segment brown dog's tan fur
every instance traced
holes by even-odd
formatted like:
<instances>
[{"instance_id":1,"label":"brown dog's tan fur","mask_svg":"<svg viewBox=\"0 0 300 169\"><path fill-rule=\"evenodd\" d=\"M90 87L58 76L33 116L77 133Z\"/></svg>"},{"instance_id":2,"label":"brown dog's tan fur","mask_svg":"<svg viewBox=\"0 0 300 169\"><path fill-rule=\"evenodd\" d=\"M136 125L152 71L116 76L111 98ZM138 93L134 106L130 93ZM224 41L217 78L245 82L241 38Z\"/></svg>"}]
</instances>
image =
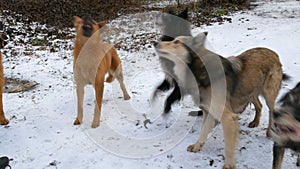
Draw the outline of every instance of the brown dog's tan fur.
<instances>
[{"instance_id":1,"label":"brown dog's tan fur","mask_svg":"<svg viewBox=\"0 0 300 169\"><path fill-rule=\"evenodd\" d=\"M2 60L2 56L0 52L0 121L1 125L5 125L9 123L9 122L5 117L3 107L3 103L2 96L3 98L2 94L4 85L4 76L3 69Z\"/></svg>"},{"instance_id":2,"label":"brown dog's tan fur","mask_svg":"<svg viewBox=\"0 0 300 169\"><path fill-rule=\"evenodd\" d=\"M0 123L1 125L5 125L9 123L10 122L6 119L3 108L3 99L2 101L3 93L2 94L3 90L3 89L5 82L3 70L2 57L1 51L0 53ZM2 38L2 33L0 33L0 49L4 47L5 46L5 42Z\"/></svg>"},{"instance_id":3,"label":"brown dog's tan fur","mask_svg":"<svg viewBox=\"0 0 300 169\"><path fill-rule=\"evenodd\" d=\"M96 100L94 112L94 118L92 124L92 128L98 127L100 123L100 118L103 95L105 76L108 72L109 76L105 82L112 82L115 77L119 81L125 100L131 99L127 91L123 82L123 78L121 62L116 50L113 46L102 41L100 39L104 29L105 29L105 23L101 22L89 21L90 25L92 25L92 31L90 37L83 35L83 28L84 20L74 15L74 25L77 33L75 41L74 51L73 56L74 54L74 77L76 84L77 95L78 103L78 114L74 124L77 125L82 123L83 115L83 106L84 86L88 84L92 84L95 90Z\"/></svg>"},{"instance_id":4,"label":"brown dog's tan fur","mask_svg":"<svg viewBox=\"0 0 300 169\"><path fill-rule=\"evenodd\" d=\"M261 108L261 104L258 98L259 95L263 96L269 109L270 116L273 115L275 101L281 86L283 75L280 61L278 55L270 49L264 48L253 48L235 57L225 58L214 53L206 49L204 45L207 33L202 33L195 37L179 37L171 42L160 42L155 45L157 51L159 55L173 61L174 65L174 73L180 87L184 90L186 95L192 95L194 100L204 112L202 126L199 138L195 144L188 146L188 151L195 152L200 151L206 140L208 135L212 130L216 123L215 122L220 119L223 129L225 145L225 164L222 169L236 169L234 157L236 147L239 133L238 115L243 112L247 105L252 102ZM260 111L257 111L253 124L256 125L259 123L260 115ZM226 90L224 99L218 97L212 98ZM192 81L186 79L195 79L196 84L191 87ZM192 75L189 77L184 72L192 71ZM268 132L270 128L272 118L270 118ZM213 74L216 78L209 77ZM218 63L221 67L217 67Z\"/></svg>"}]
</instances>

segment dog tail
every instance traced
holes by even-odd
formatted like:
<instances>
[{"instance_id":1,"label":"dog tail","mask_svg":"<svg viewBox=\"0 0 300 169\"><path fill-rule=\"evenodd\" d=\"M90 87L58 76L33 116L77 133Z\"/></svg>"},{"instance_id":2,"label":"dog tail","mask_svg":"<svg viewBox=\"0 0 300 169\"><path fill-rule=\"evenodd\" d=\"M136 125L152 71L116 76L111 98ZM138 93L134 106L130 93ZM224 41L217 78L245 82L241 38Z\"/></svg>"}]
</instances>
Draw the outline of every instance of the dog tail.
<instances>
[{"instance_id":1,"label":"dog tail","mask_svg":"<svg viewBox=\"0 0 300 169\"><path fill-rule=\"evenodd\" d=\"M235 73L239 73L242 69L242 65L241 61L237 58L233 56L227 58L228 60L231 64L231 66L233 70Z\"/></svg>"},{"instance_id":2,"label":"dog tail","mask_svg":"<svg viewBox=\"0 0 300 169\"><path fill-rule=\"evenodd\" d=\"M289 74L283 73L282 76L282 81L287 81L291 80L291 76L287 75Z\"/></svg>"}]
</instances>

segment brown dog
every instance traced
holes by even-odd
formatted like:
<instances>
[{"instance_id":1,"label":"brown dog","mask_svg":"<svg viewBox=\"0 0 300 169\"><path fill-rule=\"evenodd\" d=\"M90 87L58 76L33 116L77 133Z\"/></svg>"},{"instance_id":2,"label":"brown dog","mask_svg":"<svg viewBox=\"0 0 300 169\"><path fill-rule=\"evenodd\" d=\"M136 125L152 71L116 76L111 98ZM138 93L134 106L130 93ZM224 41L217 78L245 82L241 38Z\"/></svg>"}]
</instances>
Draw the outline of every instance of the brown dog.
<instances>
[{"instance_id":1,"label":"brown dog","mask_svg":"<svg viewBox=\"0 0 300 169\"><path fill-rule=\"evenodd\" d=\"M243 112L246 107L249 103L259 103L258 96L260 95L264 97L268 107L270 116L272 117L275 101L281 86L283 75L280 61L278 55L272 50L265 48L255 48L248 50L241 54L235 57L225 58L205 48L204 44L207 36L207 32L203 32L195 37L181 36L170 42L160 42L155 44L156 51L159 55L173 62L173 74L184 95L191 95L197 105L198 104L203 111L203 122L199 138L195 144L188 146L187 151L196 152L200 151L206 140L208 135L216 124L216 120L220 120L223 127L225 146L225 164L222 169L236 169L234 156L238 138L239 130L238 119L238 115ZM260 114L256 114L254 123L259 123Z\"/></svg>"},{"instance_id":2,"label":"brown dog","mask_svg":"<svg viewBox=\"0 0 300 169\"><path fill-rule=\"evenodd\" d=\"M4 75L3 71L2 58L1 51L0 53L0 123L1 125L5 125L9 123L9 122L5 117L3 107L2 95L4 84ZM2 35L0 33L0 49L4 47L5 43L6 42L2 39Z\"/></svg>"},{"instance_id":3,"label":"brown dog","mask_svg":"<svg viewBox=\"0 0 300 169\"><path fill-rule=\"evenodd\" d=\"M106 80L106 82L112 82L115 78L119 81L125 100L131 99L123 82L123 76L121 62L116 50L112 45L105 43L101 40L101 36L106 27L104 22L96 22L88 17L81 18L77 16L73 16L74 24L77 35L76 35L74 51L73 53L74 57L74 66L73 68L76 85L78 108L78 113L74 125L78 125L82 123L83 115L83 108L84 86L88 84L92 84L95 90L96 100L94 112L94 118L92 124L92 128L98 127L100 123L100 118L103 95L105 76L108 72L109 76Z\"/></svg>"},{"instance_id":4,"label":"brown dog","mask_svg":"<svg viewBox=\"0 0 300 169\"><path fill-rule=\"evenodd\" d=\"M274 140L273 153L273 169L281 169L284 153L286 148L289 148L299 153L300 153L300 81L295 87L282 97L279 101L280 107L275 109L273 119L274 117L271 133L272 139ZM297 164L299 166L299 156Z\"/></svg>"}]
</instances>

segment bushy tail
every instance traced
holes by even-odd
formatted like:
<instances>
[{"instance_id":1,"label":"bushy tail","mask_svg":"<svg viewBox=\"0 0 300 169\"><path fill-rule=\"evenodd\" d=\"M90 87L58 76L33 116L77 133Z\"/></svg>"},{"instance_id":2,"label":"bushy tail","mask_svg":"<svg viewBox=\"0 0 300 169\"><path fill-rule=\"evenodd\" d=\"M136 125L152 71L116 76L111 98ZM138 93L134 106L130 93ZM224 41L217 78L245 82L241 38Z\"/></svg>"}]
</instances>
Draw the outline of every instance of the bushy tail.
<instances>
[{"instance_id":1,"label":"bushy tail","mask_svg":"<svg viewBox=\"0 0 300 169\"><path fill-rule=\"evenodd\" d=\"M232 68L235 73L239 73L242 69L242 65L241 61L237 58L233 56L231 57L226 58L230 61L231 65Z\"/></svg>"},{"instance_id":2,"label":"bushy tail","mask_svg":"<svg viewBox=\"0 0 300 169\"><path fill-rule=\"evenodd\" d=\"M289 81L291 78L291 76L287 75L289 74L283 73L282 76L282 81Z\"/></svg>"}]
</instances>

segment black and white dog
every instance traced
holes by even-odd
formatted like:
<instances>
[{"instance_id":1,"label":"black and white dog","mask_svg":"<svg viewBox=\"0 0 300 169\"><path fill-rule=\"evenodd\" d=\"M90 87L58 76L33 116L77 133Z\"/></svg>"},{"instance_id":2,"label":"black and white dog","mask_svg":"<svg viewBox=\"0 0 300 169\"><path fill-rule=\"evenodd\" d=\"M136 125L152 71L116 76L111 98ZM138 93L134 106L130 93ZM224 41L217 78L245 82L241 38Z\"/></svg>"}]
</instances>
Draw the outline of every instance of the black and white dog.
<instances>
[{"instance_id":1,"label":"black and white dog","mask_svg":"<svg viewBox=\"0 0 300 169\"><path fill-rule=\"evenodd\" d=\"M170 10L168 14L164 13L163 13L157 16L156 22L156 26L160 28L163 35L160 39L162 41L171 41L175 39L176 37L181 36L191 36L191 26L189 22L188 21L188 9L183 10L180 14L175 14L175 12L171 11ZM163 82L158 86L157 87L153 95L154 100L156 96L159 91L166 91L174 87L173 91L172 92L168 97L165 103L164 112L164 113L168 113L171 109L172 104L175 102L180 100L182 96L180 89L179 85L178 84L174 78L174 73L173 71L174 63L164 58L159 56L159 61L160 59L161 66L165 74L165 78ZM202 111L198 111L198 115L201 115Z\"/></svg>"},{"instance_id":2,"label":"black and white dog","mask_svg":"<svg viewBox=\"0 0 300 169\"><path fill-rule=\"evenodd\" d=\"M296 86L296 87L291 90L286 94L279 100L280 106L279 108L275 110L274 115L274 124L272 125L271 136L274 141L273 152L273 169L281 169L282 161L284 156L285 148L289 148L299 153L300 153L300 81ZM297 166L299 165L300 159L298 158Z\"/></svg>"}]
</instances>

